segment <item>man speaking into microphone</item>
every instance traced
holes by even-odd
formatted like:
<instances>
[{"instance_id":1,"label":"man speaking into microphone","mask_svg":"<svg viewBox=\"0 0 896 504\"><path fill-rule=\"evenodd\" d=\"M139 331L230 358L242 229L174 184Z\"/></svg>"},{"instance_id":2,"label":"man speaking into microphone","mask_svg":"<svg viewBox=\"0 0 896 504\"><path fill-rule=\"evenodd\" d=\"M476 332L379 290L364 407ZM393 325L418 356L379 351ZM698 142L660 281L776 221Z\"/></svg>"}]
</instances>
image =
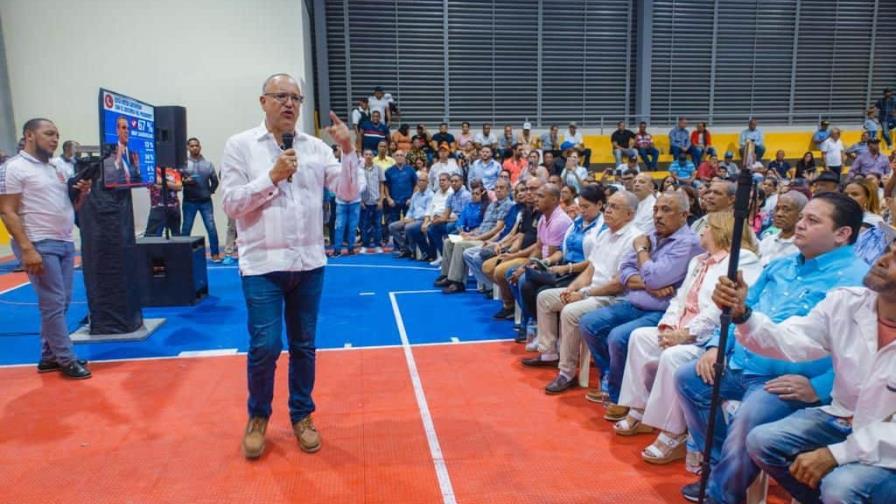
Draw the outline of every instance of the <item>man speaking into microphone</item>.
<instances>
[{"instance_id":1,"label":"man speaking into microphone","mask_svg":"<svg viewBox=\"0 0 896 504\"><path fill-rule=\"evenodd\" d=\"M248 391L248 421L242 441L242 453L249 459L261 457L265 447L265 434L272 407L276 362L282 350L282 332L285 324L289 354L289 411L294 433L303 452L314 453L321 448L321 439L310 417L315 408L311 395L315 378L315 334L326 260L324 249L322 210L323 191L325 186L337 194L356 192L359 161L348 128L331 112L329 134L342 149L342 162L337 161L328 145L319 139L295 130L304 98L296 81L288 74L274 74L264 82L259 100L266 117L261 125L233 136L226 142L222 157L223 208L226 214L235 220L239 242L242 285L247 307L250 343L247 357ZM292 148L288 148L283 140L293 134Z\"/></svg>"}]
</instances>

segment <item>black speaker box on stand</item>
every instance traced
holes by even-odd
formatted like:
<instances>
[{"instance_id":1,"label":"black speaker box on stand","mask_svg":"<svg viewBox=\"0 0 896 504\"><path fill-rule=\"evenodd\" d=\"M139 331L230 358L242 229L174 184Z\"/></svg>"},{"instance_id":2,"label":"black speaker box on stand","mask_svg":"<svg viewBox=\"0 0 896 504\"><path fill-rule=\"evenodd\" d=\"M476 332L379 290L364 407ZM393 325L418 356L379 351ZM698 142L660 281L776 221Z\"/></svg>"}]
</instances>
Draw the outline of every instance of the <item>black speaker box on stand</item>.
<instances>
[{"instance_id":1,"label":"black speaker box on stand","mask_svg":"<svg viewBox=\"0 0 896 504\"><path fill-rule=\"evenodd\" d=\"M186 108L179 106L156 106L155 111L156 145L156 163L159 167L183 169L186 165L187 157L186 133L187 129L186 116Z\"/></svg>"},{"instance_id":2,"label":"black speaker box on stand","mask_svg":"<svg viewBox=\"0 0 896 504\"><path fill-rule=\"evenodd\" d=\"M193 305L208 294L208 287L204 237L177 237L167 239L160 237L145 237L137 240L138 257L137 274L141 297L141 306L182 306Z\"/></svg>"}]
</instances>

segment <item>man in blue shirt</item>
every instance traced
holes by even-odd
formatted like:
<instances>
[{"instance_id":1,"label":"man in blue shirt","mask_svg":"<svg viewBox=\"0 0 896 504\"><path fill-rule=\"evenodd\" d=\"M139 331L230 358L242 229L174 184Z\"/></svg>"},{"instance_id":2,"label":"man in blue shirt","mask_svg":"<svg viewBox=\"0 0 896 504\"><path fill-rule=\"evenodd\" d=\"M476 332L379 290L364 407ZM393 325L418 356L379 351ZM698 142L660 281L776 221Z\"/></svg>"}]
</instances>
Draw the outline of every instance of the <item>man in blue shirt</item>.
<instances>
[{"instance_id":1,"label":"man in blue shirt","mask_svg":"<svg viewBox=\"0 0 896 504\"><path fill-rule=\"evenodd\" d=\"M829 120L822 120L817 131L813 134L812 141L816 149L830 136L829 125Z\"/></svg>"},{"instance_id":2,"label":"man in blue shirt","mask_svg":"<svg viewBox=\"0 0 896 504\"><path fill-rule=\"evenodd\" d=\"M754 148L755 160L761 160L765 152L766 148L764 144L763 135L757 126L757 121L755 118L751 118L748 124L748 128L742 131L739 141L740 149L742 158L745 159L745 155L748 144L748 142L753 144Z\"/></svg>"},{"instance_id":3,"label":"man in blue shirt","mask_svg":"<svg viewBox=\"0 0 896 504\"><path fill-rule=\"evenodd\" d=\"M369 150L376 153L378 149L378 144L382 141L388 142L390 137L389 129L387 125L381 121L381 116L379 111L373 111L371 115L371 120L360 122L360 133L362 137L362 150Z\"/></svg>"},{"instance_id":4,"label":"man in blue shirt","mask_svg":"<svg viewBox=\"0 0 896 504\"><path fill-rule=\"evenodd\" d=\"M674 159L680 159L682 154L690 154L692 158L694 165L698 164L700 161L699 157L701 153L691 144L690 135L687 129L687 119L683 116L678 118L677 126L669 131L670 153Z\"/></svg>"},{"instance_id":5,"label":"man in blue shirt","mask_svg":"<svg viewBox=\"0 0 896 504\"><path fill-rule=\"evenodd\" d=\"M399 150L393 154L396 164L386 170L384 192L384 209L388 225L398 221L406 214L409 202L417 182L417 175L414 169L406 163L406 153Z\"/></svg>"},{"instance_id":6,"label":"man in blue shirt","mask_svg":"<svg viewBox=\"0 0 896 504\"><path fill-rule=\"evenodd\" d=\"M829 402L834 377L830 358L794 363L760 356L744 348L734 337L732 332L728 340L728 368L722 378L721 395L723 400L742 402L728 426L720 417L716 426L712 457L713 468L707 489L708 503L740 503L759 471L746 452L746 435L757 426L781 419L802 408ZM749 292L746 305L778 322L794 315L805 315L835 287L860 285L869 266L855 256L853 249L862 220L863 210L855 201L840 193L817 194L804 208L795 229L794 243L801 253L770 262ZM676 385L694 447L702 450L705 441L713 376L713 367L718 351L718 336L706 343L707 352L698 360L683 366L676 372ZM699 482L684 486L682 493L686 499L696 502L699 492Z\"/></svg>"},{"instance_id":7,"label":"man in blue shirt","mask_svg":"<svg viewBox=\"0 0 896 504\"><path fill-rule=\"evenodd\" d=\"M390 232L394 240L396 251L396 256L400 258L415 258L415 253L409 246L407 232L407 227L415 223L422 223L425 217L426 211L433 194L428 188L428 177L422 176L416 179L416 186L415 191L410 200L410 206L404 219L394 222L389 225Z\"/></svg>"},{"instance_id":8,"label":"man in blue shirt","mask_svg":"<svg viewBox=\"0 0 896 504\"><path fill-rule=\"evenodd\" d=\"M483 146L480 150L480 158L473 163L468 173L468 183L474 180L479 180L488 191L494 191L498 176L501 170L501 165L493 159L493 152L491 147L487 146Z\"/></svg>"},{"instance_id":9,"label":"man in blue shirt","mask_svg":"<svg viewBox=\"0 0 896 504\"><path fill-rule=\"evenodd\" d=\"M692 185L696 175L696 168L693 162L689 161L685 152L680 152L676 160L671 163L669 167L669 171L679 184L686 185Z\"/></svg>"}]
</instances>

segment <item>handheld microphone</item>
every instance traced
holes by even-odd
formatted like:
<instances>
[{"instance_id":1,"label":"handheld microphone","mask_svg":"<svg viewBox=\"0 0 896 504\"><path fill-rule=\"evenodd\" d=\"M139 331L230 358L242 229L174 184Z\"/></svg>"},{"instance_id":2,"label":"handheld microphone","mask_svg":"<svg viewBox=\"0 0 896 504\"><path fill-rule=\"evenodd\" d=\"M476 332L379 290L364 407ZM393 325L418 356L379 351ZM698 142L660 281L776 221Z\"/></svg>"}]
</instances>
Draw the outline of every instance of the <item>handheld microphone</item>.
<instances>
[{"instance_id":1,"label":"handheld microphone","mask_svg":"<svg viewBox=\"0 0 896 504\"><path fill-rule=\"evenodd\" d=\"M280 147L283 151L293 148L294 136L295 136L293 132L287 132L282 134L282 143ZM290 175L287 180L287 181L291 183L293 179L292 175Z\"/></svg>"}]
</instances>

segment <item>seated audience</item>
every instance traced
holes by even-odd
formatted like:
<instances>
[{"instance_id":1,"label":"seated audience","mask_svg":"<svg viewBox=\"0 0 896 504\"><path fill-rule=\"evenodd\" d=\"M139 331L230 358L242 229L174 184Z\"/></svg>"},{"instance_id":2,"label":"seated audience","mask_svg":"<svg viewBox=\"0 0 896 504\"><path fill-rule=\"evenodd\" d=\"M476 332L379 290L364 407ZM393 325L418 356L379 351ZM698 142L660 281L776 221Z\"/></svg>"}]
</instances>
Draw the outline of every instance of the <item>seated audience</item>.
<instances>
[{"instance_id":1,"label":"seated audience","mask_svg":"<svg viewBox=\"0 0 896 504\"><path fill-rule=\"evenodd\" d=\"M670 303L657 327L643 327L633 331L628 346L628 355L619 398L619 405L629 408L628 416L615 424L614 429L617 435L628 436L660 430L657 439L642 452L642 458L649 463L664 464L685 458L687 437L685 420L679 404L674 381L675 372L681 365L694 360L703 352L701 345L707 342L719 325L720 311L712 301L712 294L718 279L727 274L735 217L730 211L708 213L707 224L700 235L700 243L705 252L691 259L685 279ZM747 229L742 235L739 266L748 285L756 281L762 269L754 248L755 237Z\"/></svg>"},{"instance_id":2,"label":"seated audience","mask_svg":"<svg viewBox=\"0 0 896 504\"><path fill-rule=\"evenodd\" d=\"M566 153L565 165L560 175L563 185L574 187L577 194L589 178L587 169L583 166L579 166L579 154L573 149L569 149Z\"/></svg>"},{"instance_id":3,"label":"seated audience","mask_svg":"<svg viewBox=\"0 0 896 504\"><path fill-rule=\"evenodd\" d=\"M759 471L746 453L745 446L747 434L760 425L781 419L797 410L829 401L833 374L829 357L800 363L790 363L760 356L744 348L732 337L723 351L728 355L728 369L722 376L721 397L727 401L742 401L729 425L720 420L716 426L708 493L711 502L732 503L744 501L746 491ZM818 194L803 209L796 231L794 242L801 254L781 258L768 265L747 296L747 306L777 322L793 315L804 315L834 287L858 285L868 268L852 251L861 222L862 210L853 200L839 193ZM683 365L676 374L676 385L680 401L694 446L701 447L705 441L706 424L719 340L714 337L705 345L706 351L696 362ZM699 481L682 488L683 497L693 501L699 492Z\"/></svg>"},{"instance_id":4,"label":"seated audience","mask_svg":"<svg viewBox=\"0 0 896 504\"><path fill-rule=\"evenodd\" d=\"M852 165L850 172L850 177L860 176L858 175L867 176L874 174L882 176L890 172L889 161L887 157L880 151L880 140L876 138L868 140L867 151L858 155Z\"/></svg>"},{"instance_id":5,"label":"seated audience","mask_svg":"<svg viewBox=\"0 0 896 504\"><path fill-rule=\"evenodd\" d=\"M669 171L676 179L679 185L692 185L696 177L696 169L694 163L687 159L687 155L681 152L674 161L669 165Z\"/></svg>"},{"instance_id":6,"label":"seated audience","mask_svg":"<svg viewBox=\"0 0 896 504\"><path fill-rule=\"evenodd\" d=\"M577 124L573 122L568 123L568 129L563 138L564 144L569 142L583 160L583 166L587 173L587 171L590 166L590 158L592 151L584 145L583 135L577 128ZM566 150L566 148L561 145L561 149Z\"/></svg>"},{"instance_id":7,"label":"seated audience","mask_svg":"<svg viewBox=\"0 0 896 504\"><path fill-rule=\"evenodd\" d=\"M670 299L685 277L690 259L702 252L698 238L686 224L689 206L687 196L680 192L661 193L654 210L654 230L633 240L633 250L627 254L619 268L619 280L625 288L625 293L618 302L585 315L580 322L581 335L593 355L608 363L607 377L609 402L604 418L613 421L622 420L629 410L618 404L620 390L631 332L637 328L657 325L669 304Z\"/></svg>"},{"instance_id":8,"label":"seated audience","mask_svg":"<svg viewBox=\"0 0 896 504\"><path fill-rule=\"evenodd\" d=\"M438 178L438 184L432 194L426 209L423 221L418 223L412 223L404 228L412 251L416 247L420 249L423 254L423 261L430 262L433 267L439 265L441 259L440 252L435 249L428 239L428 232L431 225L440 225L448 222L451 210L447 203L453 192L448 173L442 173Z\"/></svg>"},{"instance_id":9,"label":"seated audience","mask_svg":"<svg viewBox=\"0 0 896 504\"><path fill-rule=\"evenodd\" d=\"M481 132L475 134L473 140L474 145L477 149L481 149L484 147L489 147L492 153L498 148L498 138L491 130L491 123L483 123Z\"/></svg>"},{"instance_id":10,"label":"seated audience","mask_svg":"<svg viewBox=\"0 0 896 504\"><path fill-rule=\"evenodd\" d=\"M508 150L509 156L506 156L502 164L503 169L507 170L510 174L511 183L515 185L519 179L521 174L528 165L527 159L525 159L523 151L523 146L519 144L513 144Z\"/></svg>"},{"instance_id":11,"label":"seated audience","mask_svg":"<svg viewBox=\"0 0 896 504\"><path fill-rule=\"evenodd\" d=\"M674 160L678 160L690 155L693 161L693 165L699 164L700 160L697 150L691 143L690 135L687 129L687 119L683 116L678 118L677 126L670 130L668 135L670 146L670 153Z\"/></svg>"},{"instance_id":12,"label":"seated audience","mask_svg":"<svg viewBox=\"0 0 896 504\"><path fill-rule=\"evenodd\" d=\"M626 186L626 189L631 191L639 200L639 205L634 220L634 224L643 234L650 233L654 228L654 208L657 201L653 179L648 173L641 173L634 177L630 188Z\"/></svg>"},{"instance_id":13,"label":"seated audience","mask_svg":"<svg viewBox=\"0 0 896 504\"><path fill-rule=\"evenodd\" d=\"M498 139L498 149L497 151L502 159L510 158L513 153L513 146L515 141L511 125L508 124L503 127L503 134Z\"/></svg>"},{"instance_id":14,"label":"seated audience","mask_svg":"<svg viewBox=\"0 0 896 504\"><path fill-rule=\"evenodd\" d=\"M598 233L604 226L602 213L606 199L604 188L596 183L584 187L580 200L581 215L574 217L563 238L561 249L562 255L560 260L543 270L536 266L528 267L518 283L518 301L523 311L537 320L537 309L536 302L538 293L544 289L568 286L588 265L588 257L594 244Z\"/></svg>"},{"instance_id":15,"label":"seated audience","mask_svg":"<svg viewBox=\"0 0 896 504\"><path fill-rule=\"evenodd\" d=\"M389 224L389 231L395 245L395 256L399 258L415 258L415 243L410 242L407 232L408 228L415 225L419 227L423 223L433 192L428 190L428 175L423 171L416 179L415 190L410 200L409 207L404 217Z\"/></svg>"},{"instance_id":16,"label":"seated audience","mask_svg":"<svg viewBox=\"0 0 896 504\"><path fill-rule=\"evenodd\" d=\"M827 170L825 170L812 181L812 192L813 196L826 192L838 192L840 185L840 177L837 173Z\"/></svg>"},{"instance_id":17,"label":"seated audience","mask_svg":"<svg viewBox=\"0 0 896 504\"><path fill-rule=\"evenodd\" d=\"M614 302L617 296L623 293L624 287L618 277L619 267L624 257L630 252L633 240L642 232L632 224L639 201L635 195L626 191L618 191L609 198L603 216L606 229L598 234L588 256L588 265L567 288L546 289L537 295L537 349L539 353L532 365L541 361L558 363L559 372L555 379L544 388L547 394L555 394L574 386L576 370L579 363L580 336L579 323L584 315ZM593 399L600 400L596 394Z\"/></svg>"},{"instance_id":18,"label":"seated audience","mask_svg":"<svg viewBox=\"0 0 896 504\"><path fill-rule=\"evenodd\" d=\"M639 125L639 130L635 137L635 146L639 155L644 162L647 170L654 171L657 169L657 163L659 155L659 150L655 147L653 139L651 134L647 132L647 124L643 120Z\"/></svg>"},{"instance_id":19,"label":"seated audience","mask_svg":"<svg viewBox=\"0 0 896 504\"><path fill-rule=\"evenodd\" d=\"M535 150L533 150L527 154L527 163L525 168L520 175L519 181L525 183L531 178L537 178L546 183L550 173L544 166L539 166L539 153Z\"/></svg>"},{"instance_id":20,"label":"seated audience","mask_svg":"<svg viewBox=\"0 0 896 504\"><path fill-rule=\"evenodd\" d=\"M454 135L448 132L448 124L444 122L439 124L439 131L431 137L430 147L434 150L437 150L442 144L447 145L449 152L455 152L458 148Z\"/></svg>"},{"instance_id":21,"label":"seated audience","mask_svg":"<svg viewBox=\"0 0 896 504\"><path fill-rule=\"evenodd\" d=\"M488 191L494 191L501 168L500 164L493 159L493 149L487 145L479 149L479 159L472 163L468 173L468 183L474 180L479 180Z\"/></svg>"},{"instance_id":22,"label":"seated audience","mask_svg":"<svg viewBox=\"0 0 896 504\"><path fill-rule=\"evenodd\" d=\"M689 226L698 236L702 231L711 212L718 212L731 211L734 204L737 186L733 182L717 180L709 185L703 193L701 200L703 210L707 213Z\"/></svg>"},{"instance_id":23,"label":"seated audience","mask_svg":"<svg viewBox=\"0 0 896 504\"><path fill-rule=\"evenodd\" d=\"M705 122L700 122L695 130L691 133L690 142L697 155L694 161L695 165L700 165L705 155L718 157L715 149L712 145L711 135L707 128Z\"/></svg>"},{"instance_id":24,"label":"seated audience","mask_svg":"<svg viewBox=\"0 0 896 504\"><path fill-rule=\"evenodd\" d=\"M747 435L746 448L750 458L801 503L819 503L890 502L896 493L896 398L894 377L896 329L896 253L891 249L866 275L863 282L867 288L839 288L832 291L807 314L777 321L760 312L747 312L747 288L728 282L720 284L714 299L723 306L730 307L741 323L736 328L737 339L745 348L766 357L795 363L832 356L834 371L831 404L800 410L778 421L759 426Z\"/></svg>"},{"instance_id":25,"label":"seated audience","mask_svg":"<svg viewBox=\"0 0 896 504\"><path fill-rule=\"evenodd\" d=\"M577 202L578 200L578 193L574 186L567 186L562 187L560 192L561 194L560 206L562 211L566 213L572 220L576 218L580 215L581 210Z\"/></svg>"},{"instance_id":26,"label":"seated audience","mask_svg":"<svg viewBox=\"0 0 896 504\"><path fill-rule=\"evenodd\" d=\"M634 147L635 133L626 129L624 120L617 123L617 129L611 135L611 146L616 165L622 165L624 155L626 158L633 157L637 158L638 152Z\"/></svg>"},{"instance_id":27,"label":"seated audience","mask_svg":"<svg viewBox=\"0 0 896 504\"><path fill-rule=\"evenodd\" d=\"M772 219L774 227L777 232L767 234L759 243L759 250L761 266L765 267L774 260L799 253L799 249L794 243L795 228L802 210L808 201L805 195L796 191L790 191L780 195L775 206Z\"/></svg>"},{"instance_id":28,"label":"seated audience","mask_svg":"<svg viewBox=\"0 0 896 504\"><path fill-rule=\"evenodd\" d=\"M797 163L792 174L788 174L789 178L796 179L803 179L812 178L817 170L814 155L811 151L807 151L804 155Z\"/></svg>"},{"instance_id":29,"label":"seated audience","mask_svg":"<svg viewBox=\"0 0 896 504\"><path fill-rule=\"evenodd\" d=\"M457 142L459 150L464 150L468 147L475 147L474 142L474 136L470 130L470 122L464 121L461 125L461 131L457 137Z\"/></svg>"},{"instance_id":30,"label":"seated audience","mask_svg":"<svg viewBox=\"0 0 896 504\"><path fill-rule=\"evenodd\" d=\"M545 153L551 152L554 157L559 156L561 143L559 133L559 129L557 125L551 125L548 132L541 135L541 140L542 148Z\"/></svg>"},{"instance_id":31,"label":"seated audience","mask_svg":"<svg viewBox=\"0 0 896 504\"><path fill-rule=\"evenodd\" d=\"M435 286L444 288L442 292L449 293L464 292L467 272L463 257L463 253L465 249L479 246L484 242L501 233L505 224L503 220L509 210L513 206L513 202L509 196L510 192L510 183L502 180L495 183L495 194L496 198L489 206L479 227L469 232L462 232L458 235L462 240L455 242L449 239L444 241L442 254L441 275L436 279Z\"/></svg>"},{"instance_id":32,"label":"seated audience","mask_svg":"<svg viewBox=\"0 0 896 504\"><path fill-rule=\"evenodd\" d=\"M429 181L430 187L437 187L439 176L444 173L450 176L463 173L456 160L449 157L451 149L447 143L443 143L438 147L437 154L438 158L434 161L429 170Z\"/></svg>"},{"instance_id":33,"label":"seated audience","mask_svg":"<svg viewBox=\"0 0 896 504\"><path fill-rule=\"evenodd\" d=\"M720 169L725 171L729 177L735 177L739 174L740 170L736 163L733 161L734 153L730 151L726 151L724 155L724 161L719 165Z\"/></svg>"},{"instance_id":34,"label":"seated audience","mask_svg":"<svg viewBox=\"0 0 896 504\"><path fill-rule=\"evenodd\" d=\"M743 130L740 135L739 144L742 159L747 158L748 147L752 146L756 161L761 160L766 150L762 131L758 127L758 121L754 118L750 118L747 129Z\"/></svg>"},{"instance_id":35,"label":"seated audience","mask_svg":"<svg viewBox=\"0 0 896 504\"><path fill-rule=\"evenodd\" d=\"M522 131L517 138L516 143L519 143L522 147L524 156L528 157L531 152L536 151L541 148L541 143L540 138L531 132L531 123L525 122L522 127Z\"/></svg>"},{"instance_id":36,"label":"seated audience","mask_svg":"<svg viewBox=\"0 0 896 504\"><path fill-rule=\"evenodd\" d=\"M472 194L463 184L463 176L456 173L450 176L450 184L452 192L448 199L442 218L439 222L431 222L427 229L427 239L436 255L438 260L433 266L439 266L441 262L441 254L444 238L450 234L454 234L458 229L465 231L459 221L461 216L473 199ZM476 223L472 227L478 226L481 221L481 215L478 220L473 218L473 212L466 217L465 224ZM481 184L475 180L471 185L481 188ZM477 209L481 204L482 198L477 200ZM485 206L480 213L484 213Z\"/></svg>"},{"instance_id":37,"label":"seated audience","mask_svg":"<svg viewBox=\"0 0 896 504\"><path fill-rule=\"evenodd\" d=\"M775 155L775 159L769 163L768 168L775 171L781 178L787 178L790 171L791 166L785 159L786 152L782 150L778 150Z\"/></svg>"},{"instance_id":38,"label":"seated audience","mask_svg":"<svg viewBox=\"0 0 896 504\"><path fill-rule=\"evenodd\" d=\"M697 169L697 179L704 183L709 183L715 178L720 176L719 163L717 156L715 154L711 154L708 159L704 160Z\"/></svg>"}]
</instances>

